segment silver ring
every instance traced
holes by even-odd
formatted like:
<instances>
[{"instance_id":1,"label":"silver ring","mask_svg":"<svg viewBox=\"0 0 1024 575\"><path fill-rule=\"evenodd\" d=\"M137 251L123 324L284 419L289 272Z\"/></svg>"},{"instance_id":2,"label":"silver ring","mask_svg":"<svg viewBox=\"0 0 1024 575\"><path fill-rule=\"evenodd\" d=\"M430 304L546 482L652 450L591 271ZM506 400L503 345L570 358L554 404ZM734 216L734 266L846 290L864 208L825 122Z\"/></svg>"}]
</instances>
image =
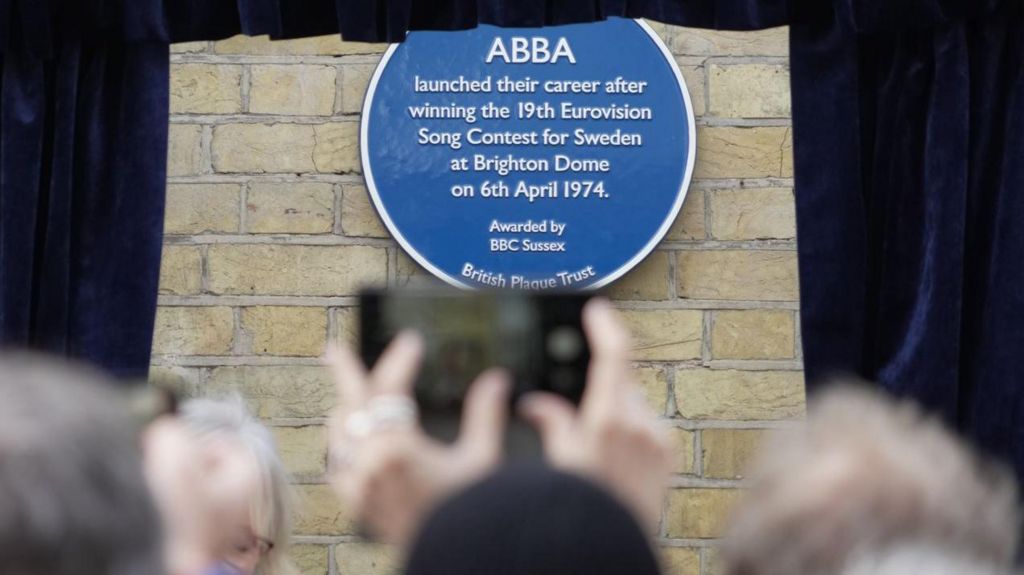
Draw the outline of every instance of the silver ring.
<instances>
[{"instance_id":1,"label":"silver ring","mask_svg":"<svg viewBox=\"0 0 1024 575\"><path fill-rule=\"evenodd\" d=\"M406 396L398 395L384 395L373 398L368 402L366 410L378 424L388 425L394 423L403 425L415 423L419 417L418 407L414 400Z\"/></svg>"},{"instance_id":2,"label":"silver ring","mask_svg":"<svg viewBox=\"0 0 1024 575\"><path fill-rule=\"evenodd\" d=\"M364 438L376 432L391 429L413 427L418 420L418 408L413 400L405 396L395 395L377 396L370 400L366 407L349 415L345 422L345 430L348 435L355 438Z\"/></svg>"},{"instance_id":3,"label":"silver ring","mask_svg":"<svg viewBox=\"0 0 1024 575\"><path fill-rule=\"evenodd\" d=\"M373 430L373 423L368 412L364 410L360 410L352 413L345 419L344 428L347 435L354 438L361 438L370 434Z\"/></svg>"}]
</instances>

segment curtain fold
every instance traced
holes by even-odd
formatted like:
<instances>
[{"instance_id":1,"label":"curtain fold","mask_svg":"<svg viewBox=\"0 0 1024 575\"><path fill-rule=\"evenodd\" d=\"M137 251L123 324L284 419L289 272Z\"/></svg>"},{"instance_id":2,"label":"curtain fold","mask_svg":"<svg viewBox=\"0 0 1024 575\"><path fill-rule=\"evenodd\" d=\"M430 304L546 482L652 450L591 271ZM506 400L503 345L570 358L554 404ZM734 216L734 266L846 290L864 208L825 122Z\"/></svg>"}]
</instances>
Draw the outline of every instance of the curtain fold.
<instances>
[{"instance_id":1,"label":"curtain fold","mask_svg":"<svg viewBox=\"0 0 1024 575\"><path fill-rule=\"evenodd\" d=\"M684 26L737 30L763 29L820 17L831 17L858 32L868 33L927 27L981 18L1014 0L799 0L0 0L0 46L5 50L29 50L37 54L52 54L55 45L71 38L99 41L148 42L176 42L219 39L238 34L269 35L273 38L291 38L340 33L347 41L394 42L403 40L408 30L433 29L443 30L466 29L484 23L506 26L542 26L593 21L613 17L645 18Z\"/></svg>"},{"instance_id":2,"label":"curtain fold","mask_svg":"<svg viewBox=\"0 0 1024 575\"><path fill-rule=\"evenodd\" d=\"M963 4L921 1L901 7L930 22L897 20L893 6L863 1L840 5L833 25L800 22L791 28L794 139L803 344L808 386L812 392L837 374L854 374L876 382L896 394L915 398L954 425L984 449L1013 463L1020 477L1024 476L1024 393L1024 253L1024 135L1024 6L1018 2Z\"/></svg>"},{"instance_id":3,"label":"curtain fold","mask_svg":"<svg viewBox=\"0 0 1024 575\"><path fill-rule=\"evenodd\" d=\"M44 58L25 52L3 53L0 92L0 344L30 347L89 360L124 378L142 378L147 374L158 285L167 150L168 46L157 43L94 45L68 43Z\"/></svg>"}]
</instances>

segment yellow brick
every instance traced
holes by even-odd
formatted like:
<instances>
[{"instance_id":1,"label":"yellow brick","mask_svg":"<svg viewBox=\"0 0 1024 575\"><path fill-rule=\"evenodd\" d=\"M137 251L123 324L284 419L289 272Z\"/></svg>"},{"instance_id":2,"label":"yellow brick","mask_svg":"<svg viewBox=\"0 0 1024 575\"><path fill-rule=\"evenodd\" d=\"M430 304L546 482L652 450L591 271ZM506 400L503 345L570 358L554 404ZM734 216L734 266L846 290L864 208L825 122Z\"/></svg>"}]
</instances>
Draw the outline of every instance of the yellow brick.
<instances>
[{"instance_id":1,"label":"yellow brick","mask_svg":"<svg viewBox=\"0 0 1024 575\"><path fill-rule=\"evenodd\" d=\"M667 377L664 370L656 368L640 368L636 370L636 379L639 386L642 390L647 401L653 411L660 416L665 414L667 410L668 388Z\"/></svg>"},{"instance_id":2,"label":"yellow brick","mask_svg":"<svg viewBox=\"0 0 1024 575\"><path fill-rule=\"evenodd\" d=\"M675 445L675 449L673 465L673 472L680 474L693 474L695 470L694 467L694 450L695 432L678 428L673 428L670 432Z\"/></svg>"},{"instance_id":3,"label":"yellow brick","mask_svg":"<svg viewBox=\"0 0 1024 575\"><path fill-rule=\"evenodd\" d=\"M788 127L708 127L704 126L697 129L697 161L694 178L737 178L786 177L792 173L792 144Z\"/></svg>"},{"instance_id":4,"label":"yellow brick","mask_svg":"<svg viewBox=\"0 0 1024 575\"><path fill-rule=\"evenodd\" d=\"M660 251L654 251L634 269L604 289L604 294L613 299L632 300L664 300L669 298L669 283L670 279L669 260L670 254Z\"/></svg>"},{"instance_id":5,"label":"yellow brick","mask_svg":"<svg viewBox=\"0 0 1024 575\"><path fill-rule=\"evenodd\" d=\"M154 355L221 355L229 353L232 349L234 328L233 311L227 307L161 307L157 310L153 349Z\"/></svg>"},{"instance_id":6,"label":"yellow brick","mask_svg":"<svg viewBox=\"0 0 1024 575\"><path fill-rule=\"evenodd\" d=\"M314 146L314 127L309 125L285 124L233 124L214 127L212 149L214 171L220 172L273 173L278 172L289 173L312 172L315 168L312 157Z\"/></svg>"},{"instance_id":7,"label":"yellow brick","mask_svg":"<svg viewBox=\"0 0 1024 575\"><path fill-rule=\"evenodd\" d=\"M344 189L341 224L344 234L348 236L388 238L390 236L371 201L366 187L359 185L347 185Z\"/></svg>"},{"instance_id":8,"label":"yellow brick","mask_svg":"<svg viewBox=\"0 0 1024 575\"><path fill-rule=\"evenodd\" d=\"M337 73L333 66L289 64L290 65L256 65L251 68L252 85L250 95L250 112L258 114L309 115L327 116L333 114Z\"/></svg>"},{"instance_id":9,"label":"yellow brick","mask_svg":"<svg viewBox=\"0 0 1024 575\"><path fill-rule=\"evenodd\" d=\"M794 313L787 310L732 310L715 312L713 321L711 350L713 359L789 359L794 357Z\"/></svg>"},{"instance_id":10,"label":"yellow brick","mask_svg":"<svg viewBox=\"0 0 1024 575\"><path fill-rule=\"evenodd\" d=\"M319 234L332 232L334 223L334 191L332 183L252 183L248 192L246 206L248 232L253 233Z\"/></svg>"},{"instance_id":11,"label":"yellow brick","mask_svg":"<svg viewBox=\"0 0 1024 575\"><path fill-rule=\"evenodd\" d=\"M670 547L664 547L660 549L663 568L665 575L700 575L700 555L698 549L692 548Z\"/></svg>"},{"instance_id":12,"label":"yellow brick","mask_svg":"<svg viewBox=\"0 0 1024 575\"><path fill-rule=\"evenodd\" d=\"M326 369L318 366L231 366L214 368L208 378L206 391L214 396L229 393L237 393L244 397L255 415L261 418L308 418L325 416L334 402L334 385Z\"/></svg>"},{"instance_id":13,"label":"yellow brick","mask_svg":"<svg viewBox=\"0 0 1024 575\"><path fill-rule=\"evenodd\" d=\"M252 353L259 355L304 356L320 356L323 352L326 340L327 313L325 308L272 306L243 308L242 313L242 329L250 340Z\"/></svg>"},{"instance_id":14,"label":"yellow brick","mask_svg":"<svg viewBox=\"0 0 1024 575\"><path fill-rule=\"evenodd\" d=\"M674 361L700 358L702 347L702 312L695 310L622 310L623 317L633 336L634 342L634 359L657 361L662 360Z\"/></svg>"},{"instance_id":15,"label":"yellow brick","mask_svg":"<svg viewBox=\"0 0 1024 575\"><path fill-rule=\"evenodd\" d=\"M187 124L169 124L168 176L178 176L195 175L203 172L202 159L202 126Z\"/></svg>"},{"instance_id":16,"label":"yellow brick","mask_svg":"<svg viewBox=\"0 0 1024 575\"><path fill-rule=\"evenodd\" d=\"M707 113L707 109L705 95L705 68L702 66L685 64L681 62L678 65L686 83L690 97L694 115L698 117L703 116Z\"/></svg>"},{"instance_id":17,"label":"yellow brick","mask_svg":"<svg viewBox=\"0 0 1024 575\"><path fill-rule=\"evenodd\" d=\"M297 485L298 504L295 515L295 533L301 535L319 535L324 536L353 534L356 530L353 521L343 509L338 497L328 485Z\"/></svg>"},{"instance_id":18,"label":"yellow brick","mask_svg":"<svg viewBox=\"0 0 1024 575\"><path fill-rule=\"evenodd\" d=\"M289 557L301 575L328 575L329 567L329 547L318 545L312 545L300 544L289 547Z\"/></svg>"},{"instance_id":19,"label":"yellow brick","mask_svg":"<svg viewBox=\"0 0 1024 575\"><path fill-rule=\"evenodd\" d=\"M666 235L666 240L692 240L705 238L705 195L704 191L691 188L688 192L683 206L677 218Z\"/></svg>"},{"instance_id":20,"label":"yellow brick","mask_svg":"<svg viewBox=\"0 0 1024 575\"><path fill-rule=\"evenodd\" d=\"M335 549L335 557L339 575L397 575L400 571L398 553L396 549L377 544L363 543L341 543Z\"/></svg>"},{"instance_id":21,"label":"yellow brick","mask_svg":"<svg viewBox=\"0 0 1024 575\"><path fill-rule=\"evenodd\" d=\"M237 233L239 226L239 198L240 186L236 184L173 184L168 186L165 222L165 234Z\"/></svg>"},{"instance_id":22,"label":"yellow brick","mask_svg":"<svg viewBox=\"0 0 1024 575\"><path fill-rule=\"evenodd\" d=\"M784 188L769 188L765 189L721 190L709 193L712 218L712 235L715 239L726 240L780 239L794 238L796 233L795 210L795 200L791 190Z\"/></svg>"},{"instance_id":23,"label":"yellow brick","mask_svg":"<svg viewBox=\"0 0 1024 575\"><path fill-rule=\"evenodd\" d=\"M208 42L202 41L195 42L188 42L172 44L171 47L171 53L179 54L180 53L194 53L205 52L208 46Z\"/></svg>"},{"instance_id":24,"label":"yellow brick","mask_svg":"<svg viewBox=\"0 0 1024 575\"><path fill-rule=\"evenodd\" d=\"M342 96L341 101L343 114L357 114L361 113L368 86L376 67L372 65L351 64L344 67L342 73Z\"/></svg>"},{"instance_id":25,"label":"yellow brick","mask_svg":"<svg viewBox=\"0 0 1024 575\"><path fill-rule=\"evenodd\" d=\"M785 118L791 116L789 73L788 66L764 64L739 64L735 65L711 65L709 71L710 115L733 118Z\"/></svg>"},{"instance_id":26,"label":"yellow brick","mask_svg":"<svg viewBox=\"0 0 1024 575\"><path fill-rule=\"evenodd\" d=\"M443 281L435 277L422 267L407 254L402 250L398 249L396 270L395 287L410 287L437 286L446 285Z\"/></svg>"},{"instance_id":27,"label":"yellow brick","mask_svg":"<svg viewBox=\"0 0 1024 575\"><path fill-rule=\"evenodd\" d=\"M208 251L209 290L219 294L244 294L334 296L356 295L361 288L374 285L385 285L387 272L386 249L362 246L250 245L214 245Z\"/></svg>"},{"instance_id":28,"label":"yellow brick","mask_svg":"<svg viewBox=\"0 0 1024 575\"><path fill-rule=\"evenodd\" d=\"M667 46L674 32L669 28L675 28L663 23L653 20L645 20L646 24Z\"/></svg>"},{"instance_id":29,"label":"yellow brick","mask_svg":"<svg viewBox=\"0 0 1024 575\"><path fill-rule=\"evenodd\" d=\"M796 253L789 251L749 251L727 250L701 251L688 250L679 252L676 271L679 297L694 299L749 300L772 301L794 301L798 299L798 287Z\"/></svg>"},{"instance_id":30,"label":"yellow brick","mask_svg":"<svg viewBox=\"0 0 1024 575\"><path fill-rule=\"evenodd\" d=\"M361 163L359 147L359 124L355 122L337 122L315 126L315 148L313 154L313 160L316 170L321 173L361 173Z\"/></svg>"},{"instance_id":31,"label":"yellow brick","mask_svg":"<svg viewBox=\"0 0 1024 575\"><path fill-rule=\"evenodd\" d=\"M803 373L792 371L751 371L688 369L677 371L675 381L675 402L681 416L688 419L739 420L773 420L794 418L803 415L805 406Z\"/></svg>"},{"instance_id":32,"label":"yellow brick","mask_svg":"<svg viewBox=\"0 0 1024 575\"><path fill-rule=\"evenodd\" d=\"M305 427L276 427L272 428L280 455L288 470L292 475L305 477L321 475L326 472L327 436L326 428L322 426L309 426Z\"/></svg>"},{"instance_id":33,"label":"yellow brick","mask_svg":"<svg viewBox=\"0 0 1024 575\"><path fill-rule=\"evenodd\" d=\"M669 494L666 518L666 533L669 538L703 539L720 537L723 533L725 522L740 493L737 489L727 489L692 488L671 490Z\"/></svg>"},{"instance_id":34,"label":"yellow brick","mask_svg":"<svg viewBox=\"0 0 1024 575\"><path fill-rule=\"evenodd\" d=\"M178 397L185 398L194 397L198 395L199 382L202 376L199 368L188 368L176 366L155 366L150 366L148 381L153 387L170 391Z\"/></svg>"},{"instance_id":35,"label":"yellow brick","mask_svg":"<svg viewBox=\"0 0 1024 575\"><path fill-rule=\"evenodd\" d=\"M241 112L241 84L242 66L219 64L189 64L175 64L171 65L170 84L170 110L172 114L232 114Z\"/></svg>"},{"instance_id":36,"label":"yellow brick","mask_svg":"<svg viewBox=\"0 0 1024 575\"><path fill-rule=\"evenodd\" d=\"M202 256L200 247L190 246L180 246L164 245L162 255L160 277L160 293L178 295L191 295L199 293L202 288Z\"/></svg>"},{"instance_id":37,"label":"yellow brick","mask_svg":"<svg viewBox=\"0 0 1024 575\"><path fill-rule=\"evenodd\" d=\"M338 334L336 340L340 343L354 346L358 343L359 333L359 308L340 308L336 310L336 324Z\"/></svg>"},{"instance_id":38,"label":"yellow brick","mask_svg":"<svg viewBox=\"0 0 1024 575\"><path fill-rule=\"evenodd\" d=\"M709 547L704 549L704 561L705 571L704 575L724 575L728 572L725 567L720 548L714 547Z\"/></svg>"},{"instance_id":39,"label":"yellow brick","mask_svg":"<svg viewBox=\"0 0 1024 575\"><path fill-rule=\"evenodd\" d=\"M792 129L786 129L782 145L782 162L781 177L792 178L794 175L793 139Z\"/></svg>"},{"instance_id":40,"label":"yellow brick","mask_svg":"<svg viewBox=\"0 0 1024 575\"><path fill-rule=\"evenodd\" d=\"M678 55L693 56L788 56L789 50L788 28L775 28L757 32L743 31L720 31L675 27L668 27L668 42L673 53Z\"/></svg>"},{"instance_id":41,"label":"yellow brick","mask_svg":"<svg viewBox=\"0 0 1024 575\"><path fill-rule=\"evenodd\" d=\"M701 441L702 447L703 476L711 478L738 479L743 477L750 461L757 453L765 432L761 430L727 429L704 429L702 433Z\"/></svg>"},{"instance_id":42,"label":"yellow brick","mask_svg":"<svg viewBox=\"0 0 1024 575\"><path fill-rule=\"evenodd\" d=\"M375 54L387 50L388 44L371 44L355 42L343 42L338 35L293 40L272 41L266 36L251 37L243 36L237 36L214 43L214 51L219 54L268 55L290 56L295 55L330 55Z\"/></svg>"}]
</instances>

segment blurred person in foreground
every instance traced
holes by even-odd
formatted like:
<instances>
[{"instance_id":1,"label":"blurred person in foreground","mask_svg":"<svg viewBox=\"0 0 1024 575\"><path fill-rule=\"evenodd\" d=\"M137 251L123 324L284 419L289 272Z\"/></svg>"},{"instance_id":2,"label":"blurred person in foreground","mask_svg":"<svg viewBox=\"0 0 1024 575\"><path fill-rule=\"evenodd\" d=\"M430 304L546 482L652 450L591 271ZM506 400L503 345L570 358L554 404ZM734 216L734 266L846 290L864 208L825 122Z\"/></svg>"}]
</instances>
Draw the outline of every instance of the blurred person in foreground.
<instances>
[{"instance_id":1,"label":"blurred person in foreground","mask_svg":"<svg viewBox=\"0 0 1024 575\"><path fill-rule=\"evenodd\" d=\"M56 367L40 356L0 356L0 568L0 574L15 575L158 575L165 572L162 561L159 517L147 490L135 427L125 413L121 398L98 376L64 366Z\"/></svg>"},{"instance_id":2,"label":"blurred person in foreground","mask_svg":"<svg viewBox=\"0 0 1024 575\"><path fill-rule=\"evenodd\" d=\"M502 371L487 371L472 385L466 399L460 437L451 447L427 437L419 427L412 391L423 352L423 341L414 333L399 334L369 373L350 349L331 349L327 357L338 386L338 401L330 426L332 486L372 534L403 547L409 558L407 573L456 575L481 573L547 575L633 573L637 575L656 574L657 567L648 536L657 524L671 464L668 437L634 381L629 361L630 337L608 301L596 298L585 307L583 320L592 355L586 390L579 409L554 395L536 394L520 402L521 414L539 429L549 467L517 467L499 471L511 384Z\"/></svg>"},{"instance_id":3,"label":"blurred person in foreground","mask_svg":"<svg viewBox=\"0 0 1024 575\"><path fill-rule=\"evenodd\" d=\"M228 544L221 559L235 572L247 575L289 575L295 570L286 557L291 533L292 503L293 498L287 473L270 430L253 417L239 396L221 399L195 399L184 402L180 410L180 419L191 434L204 446L219 446L246 456L255 467L257 480L249 486L250 492L237 495L247 501L248 517L232 526L234 531L226 533Z\"/></svg>"},{"instance_id":4,"label":"blurred person in foreground","mask_svg":"<svg viewBox=\"0 0 1024 575\"><path fill-rule=\"evenodd\" d=\"M933 418L925 415L916 405L853 387L836 387L810 403L806 424L780 431L764 444L750 476L750 488L735 510L722 552L726 575L822 575L840 573L847 561L898 546L939 549L977 568L980 574L987 565L996 570L1010 566L1016 556L1020 522L1016 485L1008 471L978 457Z\"/></svg>"},{"instance_id":5,"label":"blurred person in foreground","mask_svg":"<svg viewBox=\"0 0 1024 575\"><path fill-rule=\"evenodd\" d=\"M1013 575L1014 571L1002 566L997 566L961 555L936 546L924 545L895 545L884 549L856 555L848 562L840 575Z\"/></svg>"},{"instance_id":6,"label":"blurred person in foreground","mask_svg":"<svg viewBox=\"0 0 1024 575\"><path fill-rule=\"evenodd\" d=\"M65 363L59 359L33 355L0 356L0 479L0 573L7 575L208 575L231 572L217 565L229 541L222 535L228 527L247 521L247 501L238 496L256 483L257 476L250 460L220 446L208 447L197 442L177 418L164 417L147 426L131 417L131 402L103 376L84 367Z\"/></svg>"}]
</instances>

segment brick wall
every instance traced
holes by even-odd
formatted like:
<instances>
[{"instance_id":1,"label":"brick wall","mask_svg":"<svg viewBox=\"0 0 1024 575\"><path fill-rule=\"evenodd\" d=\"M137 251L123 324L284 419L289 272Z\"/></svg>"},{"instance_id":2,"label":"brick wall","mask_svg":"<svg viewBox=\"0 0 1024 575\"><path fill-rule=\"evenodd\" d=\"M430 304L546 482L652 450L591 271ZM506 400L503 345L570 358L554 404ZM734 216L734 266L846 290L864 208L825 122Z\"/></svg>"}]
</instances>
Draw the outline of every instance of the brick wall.
<instances>
[{"instance_id":1,"label":"brick wall","mask_svg":"<svg viewBox=\"0 0 1024 575\"><path fill-rule=\"evenodd\" d=\"M332 401L330 384L316 361L326 341L354 335L354 292L365 283L404 286L427 277L389 238L371 206L360 172L357 129L364 89L384 47L341 42L331 37L274 43L261 39L235 38L223 42L177 45L172 56L171 137L165 248L155 342L153 378L171 382L191 394L239 390L274 429L303 501L295 557L304 573L366 575L393 571L395 561L386 550L360 542L323 480L326 456L324 416ZM677 58L691 91L698 120L698 165L684 210L661 247L632 273L606 290L619 303L636 335L636 362L651 404L673 422L682 450L660 535L670 573L679 575L713 574L714 545L723 511L735 498L742 468L764 430L801 415L803 406L797 300L786 30L753 33L708 32L654 25Z\"/></svg>"}]
</instances>

